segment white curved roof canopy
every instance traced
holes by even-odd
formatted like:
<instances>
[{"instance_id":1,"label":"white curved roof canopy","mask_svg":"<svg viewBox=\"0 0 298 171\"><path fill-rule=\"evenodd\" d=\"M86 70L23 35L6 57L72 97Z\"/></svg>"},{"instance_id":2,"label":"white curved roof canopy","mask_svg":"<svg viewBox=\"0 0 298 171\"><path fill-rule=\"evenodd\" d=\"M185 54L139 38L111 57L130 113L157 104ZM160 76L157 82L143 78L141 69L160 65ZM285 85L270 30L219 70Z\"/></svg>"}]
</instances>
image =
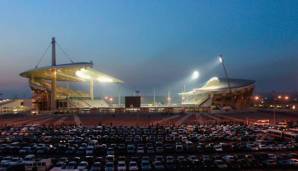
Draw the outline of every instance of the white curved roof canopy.
<instances>
[{"instance_id":1,"label":"white curved roof canopy","mask_svg":"<svg viewBox=\"0 0 298 171\"><path fill-rule=\"evenodd\" d=\"M93 64L91 63L85 62L81 62L79 63L59 64L60 65L52 66L42 67L29 70L24 72L20 74L22 77L38 79L51 80L52 78L52 70L55 69L56 71L56 77L57 81L73 81L75 82L91 80L96 80L100 82L119 83L123 83L123 81L112 76L106 74L102 72L96 70L92 68Z\"/></svg>"},{"instance_id":2,"label":"white curved roof canopy","mask_svg":"<svg viewBox=\"0 0 298 171\"><path fill-rule=\"evenodd\" d=\"M211 92L219 92L224 91L229 89L229 86L228 81L229 81L231 90L232 89L236 89L240 88L254 85L255 81L251 80L237 79L228 79L230 80L223 78L213 77L207 81L202 87L198 88L196 88L191 91L180 93L178 94L183 95L184 95L196 93Z\"/></svg>"}]
</instances>

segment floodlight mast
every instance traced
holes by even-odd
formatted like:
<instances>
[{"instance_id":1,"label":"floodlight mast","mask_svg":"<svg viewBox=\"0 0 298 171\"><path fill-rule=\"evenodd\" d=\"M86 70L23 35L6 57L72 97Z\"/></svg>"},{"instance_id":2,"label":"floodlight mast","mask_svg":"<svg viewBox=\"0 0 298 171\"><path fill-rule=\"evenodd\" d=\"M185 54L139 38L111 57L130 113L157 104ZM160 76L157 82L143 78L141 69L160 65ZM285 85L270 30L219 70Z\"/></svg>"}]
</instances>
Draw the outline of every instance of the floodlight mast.
<instances>
[{"instance_id":1,"label":"floodlight mast","mask_svg":"<svg viewBox=\"0 0 298 171\"><path fill-rule=\"evenodd\" d=\"M52 67L51 72L52 72L51 89L51 108L50 106L51 111L57 110L56 109L56 73L57 75L55 67L56 65L56 44L55 37L53 37L52 40L51 45L52 43Z\"/></svg>"},{"instance_id":2,"label":"floodlight mast","mask_svg":"<svg viewBox=\"0 0 298 171\"><path fill-rule=\"evenodd\" d=\"M232 94L230 83L230 80L229 79L227 70L224 63L223 55L221 53L218 57L219 61L222 65L224 70L225 76L227 80L230 97Z\"/></svg>"}]
</instances>

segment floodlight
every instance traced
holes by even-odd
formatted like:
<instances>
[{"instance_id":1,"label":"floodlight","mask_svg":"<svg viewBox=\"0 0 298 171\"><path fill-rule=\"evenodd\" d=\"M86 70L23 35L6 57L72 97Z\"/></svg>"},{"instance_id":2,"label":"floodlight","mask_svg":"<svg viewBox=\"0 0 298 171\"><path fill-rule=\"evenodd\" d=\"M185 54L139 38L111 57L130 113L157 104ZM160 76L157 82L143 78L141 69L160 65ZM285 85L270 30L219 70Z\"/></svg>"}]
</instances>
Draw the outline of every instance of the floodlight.
<instances>
[{"instance_id":1,"label":"floodlight","mask_svg":"<svg viewBox=\"0 0 298 171\"><path fill-rule=\"evenodd\" d=\"M218 59L220 63L223 63L223 59L222 56L219 56Z\"/></svg>"},{"instance_id":2,"label":"floodlight","mask_svg":"<svg viewBox=\"0 0 298 171\"><path fill-rule=\"evenodd\" d=\"M199 79L198 78L199 76L199 72L197 70L193 72L191 78L193 80Z\"/></svg>"},{"instance_id":3,"label":"floodlight","mask_svg":"<svg viewBox=\"0 0 298 171\"><path fill-rule=\"evenodd\" d=\"M90 75L89 75L82 70L79 70L75 72L75 75L79 77L79 78L86 79L91 79Z\"/></svg>"}]
</instances>

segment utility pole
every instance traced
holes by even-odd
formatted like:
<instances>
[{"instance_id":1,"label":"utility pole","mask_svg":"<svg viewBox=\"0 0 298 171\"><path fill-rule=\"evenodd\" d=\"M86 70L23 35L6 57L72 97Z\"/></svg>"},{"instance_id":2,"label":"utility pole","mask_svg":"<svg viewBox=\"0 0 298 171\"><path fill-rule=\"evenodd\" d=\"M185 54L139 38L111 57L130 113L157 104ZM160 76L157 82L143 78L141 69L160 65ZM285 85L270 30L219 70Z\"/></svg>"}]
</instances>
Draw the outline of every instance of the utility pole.
<instances>
[{"instance_id":1,"label":"utility pole","mask_svg":"<svg viewBox=\"0 0 298 171\"><path fill-rule=\"evenodd\" d=\"M51 72L52 76L51 83L51 111L55 111L56 109L56 73L57 75L56 70L56 46L55 48L56 44L55 37L53 37L52 40L51 45L52 43L52 65Z\"/></svg>"}]
</instances>

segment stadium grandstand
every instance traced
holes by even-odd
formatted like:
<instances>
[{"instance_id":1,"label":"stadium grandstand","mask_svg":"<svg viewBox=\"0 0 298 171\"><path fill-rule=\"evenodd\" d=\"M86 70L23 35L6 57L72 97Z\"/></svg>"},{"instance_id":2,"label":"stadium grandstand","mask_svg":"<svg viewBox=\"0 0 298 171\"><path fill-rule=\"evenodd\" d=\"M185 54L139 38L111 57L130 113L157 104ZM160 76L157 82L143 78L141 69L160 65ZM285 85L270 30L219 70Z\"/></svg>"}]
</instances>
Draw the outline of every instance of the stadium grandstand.
<instances>
[{"instance_id":1,"label":"stadium grandstand","mask_svg":"<svg viewBox=\"0 0 298 171\"><path fill-rule=\"evenodd\" d=\"M248 107L250 104L252 93L253 95L255 81L250 80L236 79L228 79L213 77L206 82L202 87L193 89L193 90L186 92L178 93L182 98L182 105L190 107L194 106L202 108L216 108L221 109L225 107L230 107L236 109L240 109Z\"/></svg>"},{"instance_id":2,"label":"stadium grandstand","mask_svg":"<svg viewBox=\"0 0 298 171\"><path fill-rule=\"evenodd\" d=\"M56 43L55 38L52 38L52 66L39 67L26 71L20 74L21 76L26 78L29 80L29 84L32 90L32 111L54 111L59 109L72 108L82 108L105 107L109 107L108 103L104 99L100 100L94 100L94 81L102 83L122 83L123 81L102 72L95 70L92 62L79 62L75 63L73 62L65 64L56 64ZM82 91L70 88L66 85L71 82L85 82L89 83L90 87L89 92Z\"/></svg>"}]
</instances>

